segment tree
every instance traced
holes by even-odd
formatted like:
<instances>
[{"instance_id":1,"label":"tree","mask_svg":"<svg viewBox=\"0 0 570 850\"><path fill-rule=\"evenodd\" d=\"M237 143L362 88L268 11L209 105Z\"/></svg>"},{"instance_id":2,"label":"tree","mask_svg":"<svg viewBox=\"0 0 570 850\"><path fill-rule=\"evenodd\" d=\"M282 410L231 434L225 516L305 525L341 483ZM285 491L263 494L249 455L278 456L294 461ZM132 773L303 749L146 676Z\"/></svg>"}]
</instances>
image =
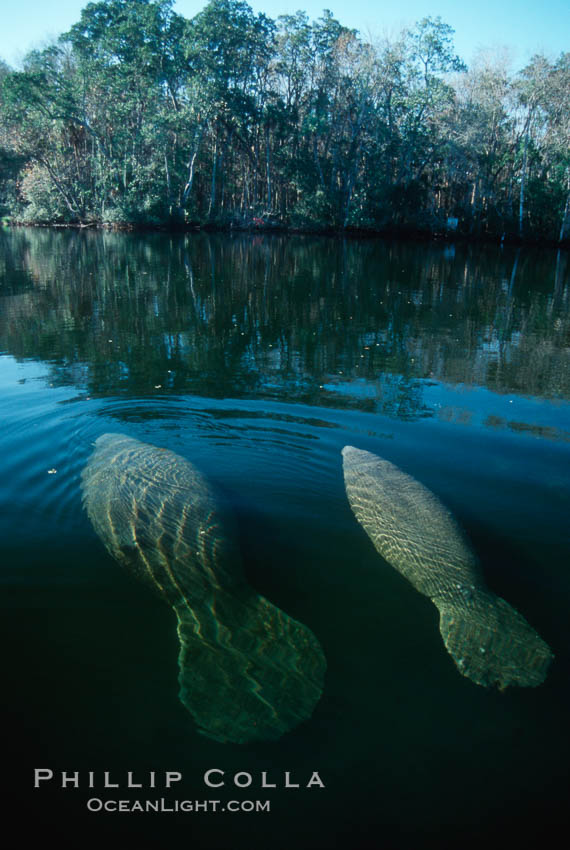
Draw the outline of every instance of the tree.
<instances>
[{"instance_id":1,"label":"tree","mask_svg":"<svg viewBox=\"0 0 570 850\"><path fill-rule=\"evenodd\" d=\"M538 56L514 79L499 57L480 59L468 74L453 48L453 30L439 18L426 17L394 39L373 46L327 11L312 23L303 11L274 20L254 12L245 0L212 0L189 22L173 11L173 0L100 0L87 4L78 21L55 45L29 54L20 73L0 64L0 167L10 208L24 220L84 223L147 224L186 223L261 226L277 223L306 227L418 229L438 233L452 216L462 231L500 236L508 233L565 239L570 218L569 103L569 58L564 53L555 63Z\"/></svg>"},{"instance_id":2,"label":"tree","mask_svg":"<svg viewBox=\"0 0 570 850\"><path fill-rule=\"evenodd\" d=\"M491 216L495 217L497 224L504 232L512 218L512 143L513 119L510 109L511 86L508 71L508 56L503 53L491 53L487 51L479 54L470 70L457 81L457 102L449 129L454 155L449 158L447 164L450 211L464 219L471 232L492 227Z\"/></svg>"}]
</instances>

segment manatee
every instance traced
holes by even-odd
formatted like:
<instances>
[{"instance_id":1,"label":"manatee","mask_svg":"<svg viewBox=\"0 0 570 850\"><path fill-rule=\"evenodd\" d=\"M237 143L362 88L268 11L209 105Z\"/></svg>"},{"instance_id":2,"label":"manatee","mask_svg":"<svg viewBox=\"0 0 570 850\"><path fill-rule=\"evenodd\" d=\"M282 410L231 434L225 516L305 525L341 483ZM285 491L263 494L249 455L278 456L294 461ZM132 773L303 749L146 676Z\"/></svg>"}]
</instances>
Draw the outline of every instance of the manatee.
<instances>
[{"instance_id":1,"label":"manatee","mask_svg":"<svg viewBox=\"0 0 570 850\"><path fill-rule=\"evenodd\" d=\"M397 570L422 594L430 598L440 612L439 627L445 645L460 672L478 685L495 686L502 690L510 685L537 686L543 682L553 655L549 647L521 615L503 599L494 594L485 584L477 558L450 513L428 489L393 464L368 452L347 445L342 451L345 486L351 509L382 557Z\"/></svg>"},{"instance_id":2,"label":"manatee","mask_svg":"<svg viewBox=\"0 0 570 850\"><path fill-rule=\"evenodd\" d=\"M321 695L326 664L321 647L312 632L258 594L246 583L234 530L211 486L190 462L168 450L158 448L119 434L106 434L96 439L94 451L82 473L83 501L91 523L109 553L136 576L146 582L175 610L180 648L178 657L180 700L192 715L201 733L220 741L237 743L275 739L310 717Z\"/></svg>"}]
</instances>

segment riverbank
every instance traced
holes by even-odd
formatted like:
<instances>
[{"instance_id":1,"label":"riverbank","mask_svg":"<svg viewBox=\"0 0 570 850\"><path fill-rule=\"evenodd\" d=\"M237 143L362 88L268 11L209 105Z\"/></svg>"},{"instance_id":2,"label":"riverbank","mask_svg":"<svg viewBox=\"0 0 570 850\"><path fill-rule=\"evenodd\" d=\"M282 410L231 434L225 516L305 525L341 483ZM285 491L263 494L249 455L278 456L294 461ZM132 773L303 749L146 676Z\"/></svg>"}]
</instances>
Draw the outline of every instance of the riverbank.
<instances>
[{"instance_id":1,"label":"riverbank","mask_svg":"<svg viewBox=\"0 0 570 850\"><path fill-rule=\"evenodd\" d=\"M4 217L1 224L6 227L25 227L67 230L105 230L113 232L212 233L271 235L299 235L365 239L394 239L399 241L474 244L505 244L518 246L543 247L568 250L570 246L570 237L561 241L532 234L521 237L515 233L471 233L448 229L431 231L410 227L377 229L352 227L340 228L314 224L302 227L279 223L266 223L255 220L251 223L217 222L178 222L158 223L140 222L108 223L99 221L77 222L64 222L46 221L30 222Z\"/></svg>"}]
</instances>

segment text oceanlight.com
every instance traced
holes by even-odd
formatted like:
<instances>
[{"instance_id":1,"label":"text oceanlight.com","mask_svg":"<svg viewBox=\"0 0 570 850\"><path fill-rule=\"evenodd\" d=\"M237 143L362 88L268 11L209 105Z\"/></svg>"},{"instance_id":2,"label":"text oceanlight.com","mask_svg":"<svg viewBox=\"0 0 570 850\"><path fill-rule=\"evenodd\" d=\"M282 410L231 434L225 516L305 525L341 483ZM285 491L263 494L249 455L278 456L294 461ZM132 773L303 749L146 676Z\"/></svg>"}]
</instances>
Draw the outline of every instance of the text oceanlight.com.
<instances>
[{"instance_id":1,"label":"text oceanlight.com","mask_svg":"<svg viewBox=\"0 0 570 850\"><path fill-rule=\"evenodd\" d=\"M228 801L212 800L168 800L164 798L150 800L126 800L91 798L87 802L86 807L91 812L124 813L187 813L192 814L221 812L238 813L270 812L270 800L232 800Z\"/></svg>"}]
</instances>

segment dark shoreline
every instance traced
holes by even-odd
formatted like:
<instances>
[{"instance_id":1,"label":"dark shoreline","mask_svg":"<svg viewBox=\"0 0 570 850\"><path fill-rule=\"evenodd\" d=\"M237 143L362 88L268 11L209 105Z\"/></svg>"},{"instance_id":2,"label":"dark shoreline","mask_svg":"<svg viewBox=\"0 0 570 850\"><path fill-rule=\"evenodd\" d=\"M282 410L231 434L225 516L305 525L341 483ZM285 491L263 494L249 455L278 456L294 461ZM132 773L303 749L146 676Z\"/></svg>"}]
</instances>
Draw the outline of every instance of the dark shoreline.
<instances>
[{"instance_id":1,"label":"dark shoreline","mask_svg":"<svg viewBox=\"0 0 570 850\"><path fill-rule=\"evenodd\" d=\"M5 221L3 226L21 228L37 228L71 230L103 230L111 232L183 234L188 233L208 233L257 235L317 236L356 239L391 239L399 241L431 243L488 244L561 249L568 250L570 246L570 237L561 241L534 236L519 237L515 234L468 234L455 231L441 232L430 232L413 229L388 229L380 230L361 228L306 227L302 228L283 225L257 226L218 224L161 224L139 223L107 224L100 222L70 222L66 223Z\"/></svg>"}]
</instances>

